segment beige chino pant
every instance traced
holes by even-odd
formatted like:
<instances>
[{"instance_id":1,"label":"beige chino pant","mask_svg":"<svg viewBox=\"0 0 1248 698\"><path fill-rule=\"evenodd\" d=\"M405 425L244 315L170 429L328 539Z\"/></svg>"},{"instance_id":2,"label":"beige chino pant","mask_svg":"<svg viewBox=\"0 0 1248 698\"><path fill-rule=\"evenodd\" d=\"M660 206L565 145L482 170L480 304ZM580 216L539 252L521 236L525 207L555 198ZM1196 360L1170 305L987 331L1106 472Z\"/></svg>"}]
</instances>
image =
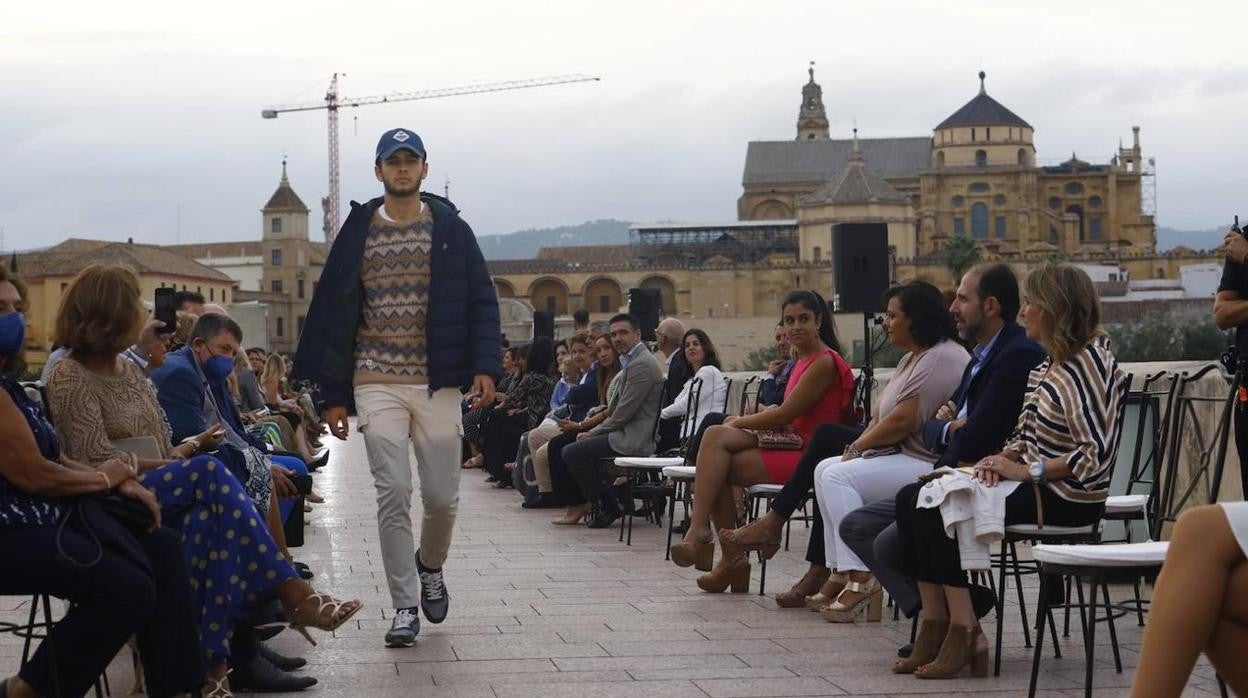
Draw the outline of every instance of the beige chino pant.
<instances>
[{"instance_id":1,"label":"beige chino pant","mask_svg":"<svg viewBox=\"0 0 1248 698\"><path fill-rule=\"evenodd\" d=\"M377 492L379 537L384 568L395 609L419 606L419 584L414 554L415 550L410 508L413 484L408 444L415 453L423 514L420 536L420 553L423 565L436 569L443 565L450 547L459 498L461 431L460 392L450 387L431 392L423 385L366 384L354 389L359 427L364 436L366 449Z\"/></svg>"},{"instance_id":2,"label":"beige chino pant","mask_svg":"<svg viewBox=\"0 0 1248 698\"><path fill-rule=\"evenodd\" d=\"M553 492L553 484L550 472L548 448L547 444L562 431L553 420L547 419L538 426L528 432L528 445L533 464L535 479L537 483L539 492L548 493Z\"/></svg>"}]
</instances>

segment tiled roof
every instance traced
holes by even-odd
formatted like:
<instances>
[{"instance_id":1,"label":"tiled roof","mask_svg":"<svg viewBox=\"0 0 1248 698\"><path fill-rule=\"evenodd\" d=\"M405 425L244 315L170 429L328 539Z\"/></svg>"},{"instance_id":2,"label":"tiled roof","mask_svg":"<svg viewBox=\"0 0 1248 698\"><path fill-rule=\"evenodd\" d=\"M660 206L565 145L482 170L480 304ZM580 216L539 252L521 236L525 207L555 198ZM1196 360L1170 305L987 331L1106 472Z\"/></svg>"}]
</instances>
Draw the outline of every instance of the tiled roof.
<instances>
[{"instance_id":1,"label":"tiled roof","mask_svg":"<svg viewBox=\"0 0 1248 698\"><path fill-rule=\"evenodd\" d=\"M291 187L287 176L285 160L283 161L282 174L278 187L262 210L267 211L294 211L307 213L309 209Z\"/></svg>"},{"instance_id":2,"label":"tiled roof","mask_svg":"<svg viewBox=\"0 0 1248 698\"><path fill-rule=\"evenodd\" d=\"M858 150L854 150L849 161L844 168L811 194L803 199L803 204L854 204L876 202L887 202L904 203L909 202L910 198L899 192L886 181L865 165L864 158Z\"/></svg>"},{"instance_id":3,"label":"tiled roof","mask_svg":"<svg viewBox=\"0 0 1248 698\"><path fill-rule=\"evenodd\" d=\"M1031 128L1030 124L988 95L983 83L985 75L982 71L979 75L981 82L980 91L975 97L938 125L937 130L946 128L976 126L1016 126Z\"/></svg>"},{"instance_id":4,"label":"tiled roof","mask_svg":"<svg viewBox=\"0 0 1248 698\"><path fill-rule=\"evenodd\" d=\"M628 261L636 258L635 250L629 245L594 245L592 246L571 246L541 247L538 252L536 258L543 260L559 260L569 262L595 262Z\"/></svg>"},{"instance_id":5,"label":"tiled roof","mask_svg":"<svg viewBox=\"0 0 1248 698\"><path fill-rule=\"evenodd\" d=\"M823 182L840 172L848 162L852 151L852 140L756 141L748 144L742 184L754 185ZM931 167L931 137L918 137L860 139L860 146L863 156L882 178L891 180L917 177L920 172Z\"/></svg>"},{"instance_id":6,"label":"tiled roof","mask_svg":"<svg viewBox=\"0 0 1248 698\"><path fill-rule=\"evenodd\" d=\"M73 275L92 262L106 262L124 264L140 274L163 274L222 282L234 282L229 276L213 268L200 263L185 254L159 246L142 244L75 239L71 239L44 251L19 255L18 262L23 275L28 278Z\"/></svg>"}]
</instances>

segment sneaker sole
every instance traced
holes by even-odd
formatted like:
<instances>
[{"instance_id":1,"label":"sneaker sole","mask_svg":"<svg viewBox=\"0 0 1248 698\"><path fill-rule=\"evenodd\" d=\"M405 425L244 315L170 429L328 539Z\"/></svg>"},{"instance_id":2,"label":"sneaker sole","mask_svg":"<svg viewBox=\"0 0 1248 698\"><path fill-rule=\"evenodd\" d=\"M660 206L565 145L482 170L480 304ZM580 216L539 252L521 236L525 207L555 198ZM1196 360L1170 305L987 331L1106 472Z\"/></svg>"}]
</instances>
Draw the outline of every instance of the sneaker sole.
<instances>
[{"instance_id":1,"label":"sneaker sole","mask_svg":"<svg viewBox=\"0 0 1248 698\"><path fill-rule=\"evenodd\" d=\"M416 643L416 639L408 640L398 640L386 639L386 648L412 648Z\"/></svg>"}]
</instances>

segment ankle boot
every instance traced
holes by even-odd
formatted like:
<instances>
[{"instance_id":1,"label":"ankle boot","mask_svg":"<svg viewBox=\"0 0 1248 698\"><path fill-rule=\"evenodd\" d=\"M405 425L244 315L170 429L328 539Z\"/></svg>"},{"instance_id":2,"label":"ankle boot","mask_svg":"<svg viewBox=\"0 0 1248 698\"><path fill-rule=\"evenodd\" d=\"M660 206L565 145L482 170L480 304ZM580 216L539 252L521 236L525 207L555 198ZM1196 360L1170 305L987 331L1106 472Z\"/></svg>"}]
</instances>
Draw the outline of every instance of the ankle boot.
<instances>
[{"instance_id":1,"label":"ankle boot","mask_svg":"<svg viewBox=\"0 0 1248 698\"><path fill-rule=\"evenodd\" d=\"M971 667L971 678L983 678L987 676L988 664L988 652L987 643L978 624L971 628L950 623L949 629L936 660L915 669L913 673L916 677L926 679L945 679L959 677L964 667Z\"/></svg>"},{"instance_id":2,"label":"ankle boot","mask_svg":"<svg viewBox=\"0 0 1248 698\"><path fill-rule=\"evenodd\" d=\"M805 605L805 597L817 594L830 575L828 568L812 566L798 582L788 591L775 594L774 599L780 608L799 608Z\"/></svg>"},{"instance_id":3,"label":"ankle boot","mask_svg":"<svg viewBox=\"0 0 1248 698\"><path fill-rule=\"evenodd\" d=\"M697 585L704 591L715 593L721 593L730 587L733 593L745 593L749 590L751 566L747 558L742 557L729 565L727 569L721 572L708 572L697 579Z\"/></svg>"},{"instance_id":4,"label":"ankle boot","mask_svg":"<svg viewBox=\"0 0 1248 698\"><path fill-rule=\"evenodd\" d=\"M933 661L938 657L943 642L948 632L949 626L949 619L935 620L923 619L920 623L914 645L909 657L894 662L892 669L894 673L903 674L913 673L918 667Z\"/></svg>"}]
</instances>

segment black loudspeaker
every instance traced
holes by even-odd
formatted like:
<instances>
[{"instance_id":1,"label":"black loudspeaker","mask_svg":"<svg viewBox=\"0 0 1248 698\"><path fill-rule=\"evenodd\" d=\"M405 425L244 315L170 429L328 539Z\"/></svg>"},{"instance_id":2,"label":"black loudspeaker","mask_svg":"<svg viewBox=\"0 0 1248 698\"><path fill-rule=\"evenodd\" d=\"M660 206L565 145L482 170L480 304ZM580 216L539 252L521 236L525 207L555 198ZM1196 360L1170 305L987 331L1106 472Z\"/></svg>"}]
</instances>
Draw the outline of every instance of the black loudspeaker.
<instances>
[{"instance_id":1,"label":"black loudspeaker","mask_svg":"<svg viewBox=\"0 0 1248 698\"><path fill-rule=\"evenodd\" d=\"M835 291L839 300L837 308L840 312L856 312L872 313L881 311L881 299L889 284L888 228L886 223L846 223L834 225L832 231L835 272Z\"/></svg>"},{"instance_id":2,"label":"black loudspeaker","mask_svg":"<svg viewBox=\"0 0 1248 698\"><path fill-rule=\"evenodd\" d=\"M656 340L656 331L662 306L661 291L657 289L645 288L632 288L628 290L629 302L629 312L639 323L643 341L651 342Z\"/></svg>"},{"instance_id":3,"label":"black loudspeaker","mask_svg":"<svg viewBox=\"0 0 1248 698\"><path fill-rule=\"evenodd\" d=\"M552 312L539 310L534 312L533 317L533 338L545 337L554 339L554 315Z\"/></svg>"}]
</instances>

